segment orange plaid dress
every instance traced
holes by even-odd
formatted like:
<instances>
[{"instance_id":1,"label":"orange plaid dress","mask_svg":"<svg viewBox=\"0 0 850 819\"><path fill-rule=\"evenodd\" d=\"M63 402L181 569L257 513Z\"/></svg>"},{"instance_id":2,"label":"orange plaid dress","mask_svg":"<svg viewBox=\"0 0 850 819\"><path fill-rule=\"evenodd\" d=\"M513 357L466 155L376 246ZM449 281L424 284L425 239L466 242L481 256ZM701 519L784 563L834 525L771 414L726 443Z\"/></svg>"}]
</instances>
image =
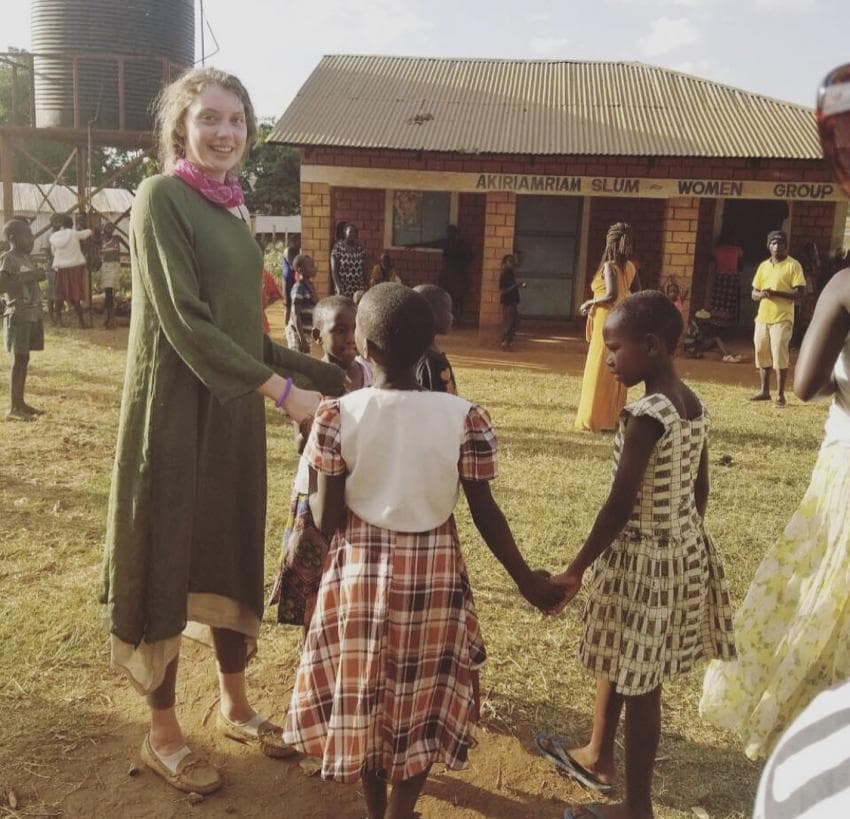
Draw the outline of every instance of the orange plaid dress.
<instances>
[{"instance_id":1,"label":"orange plaid dress","mask_svg":"<svg viewBox=\"0 0 850 819\"><path fill-rule=\"evenodd\" d=\"M351 783L359 779L364 769L379 771L391 784L410 779L440 760L450 769L467 768L473 698L472 673L485 661L486 654L453 516L433 530L415 533L397 532L371 525L349 510L345 523L332 538L326 570L296 676L290 708L284 722L284 739L304 753L322 758L322 778ZM496 475L495 437L485 410L473 405L467 414L457 473L447 475L445 480L492 480ZM305 453L312 466L324 474L339 475L348 471L342 457L339 402L331 399L320 406ZM427 457L428 444L412 433L407 453L387 453L387 457Z\"/></svg>"}]
</instances>

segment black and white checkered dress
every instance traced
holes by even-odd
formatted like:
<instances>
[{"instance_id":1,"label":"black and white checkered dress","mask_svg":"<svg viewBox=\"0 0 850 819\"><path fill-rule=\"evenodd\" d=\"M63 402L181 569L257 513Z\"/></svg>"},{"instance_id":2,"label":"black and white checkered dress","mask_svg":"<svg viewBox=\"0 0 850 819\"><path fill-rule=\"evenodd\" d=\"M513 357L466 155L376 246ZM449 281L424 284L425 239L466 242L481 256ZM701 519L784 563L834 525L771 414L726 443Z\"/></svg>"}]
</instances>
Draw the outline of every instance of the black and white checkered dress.
<instances>
[{"instance_id":1,"label":"black and white checkered dress","mask_svg":"<svg viewBox=\"0 0 850 819\"><path fill-rule=\"evenodd\" d=\"M694 486L709 425L707 409L694 420L682 419L667 397L653 393L624 408L614 443L614 467L616 471L622 449L627 418L648 415L661 423L665 429L651 457L630 520L619 536L594 564L579 653L581 661L598 676L610 680L621 694L631 696L647 693L675 674L686 672L701 658L732 659L735 655L731 606L721 561L697 511L694 498Z\"/></svg>"}]
</instances>

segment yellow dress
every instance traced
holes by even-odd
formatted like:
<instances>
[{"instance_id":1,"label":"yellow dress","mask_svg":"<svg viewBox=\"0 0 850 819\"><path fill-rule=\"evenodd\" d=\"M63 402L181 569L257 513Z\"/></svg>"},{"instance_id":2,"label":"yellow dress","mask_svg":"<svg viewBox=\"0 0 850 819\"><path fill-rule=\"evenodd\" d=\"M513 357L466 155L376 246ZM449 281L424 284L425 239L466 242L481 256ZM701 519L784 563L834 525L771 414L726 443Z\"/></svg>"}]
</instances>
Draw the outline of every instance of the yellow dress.
<instances>
[{"instance_id":1,"label":"yellow dress","mask_svg":"<svg viewBox=\"0 0 850 819\"><path fill-rule=\"evenodd\" d=\"M606 363L607 352L603 340L603 326L611 309L628 295L636 273L635 265L628 261L623 269L614 264L617 288L615 300L608 304L594 306L588 315L587 321L586 338L590 344L587 355L575 425L576 429L596 431L613 430L617 428L619 416L626 404L627 392L626 387L615 380ZM594 298L604 297L606 290L602 267L595 275L591 283Z\"/></svg>"}]
</instances>

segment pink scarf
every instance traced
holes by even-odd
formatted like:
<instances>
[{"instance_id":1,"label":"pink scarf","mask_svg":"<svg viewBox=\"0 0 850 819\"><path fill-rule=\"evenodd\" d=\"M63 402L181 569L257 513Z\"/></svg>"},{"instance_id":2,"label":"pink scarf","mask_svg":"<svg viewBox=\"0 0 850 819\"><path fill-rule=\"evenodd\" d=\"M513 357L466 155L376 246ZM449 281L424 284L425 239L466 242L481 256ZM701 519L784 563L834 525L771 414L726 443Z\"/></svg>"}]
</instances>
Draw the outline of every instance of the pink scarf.
<instances>
[{"instance_id":1,"label":"pink scarf","mask_svg":"<svg viewBox=\"0 0 850 819\"><path fill-rule=\"evenodd\" d=\"M207 176L198 166L182 157L176 163L172 174L179 178L211 202L226 209L239 207L244 204L244 193L238 178L228 173L224 182L220 182Z\"/></svg>"}]
</instances>

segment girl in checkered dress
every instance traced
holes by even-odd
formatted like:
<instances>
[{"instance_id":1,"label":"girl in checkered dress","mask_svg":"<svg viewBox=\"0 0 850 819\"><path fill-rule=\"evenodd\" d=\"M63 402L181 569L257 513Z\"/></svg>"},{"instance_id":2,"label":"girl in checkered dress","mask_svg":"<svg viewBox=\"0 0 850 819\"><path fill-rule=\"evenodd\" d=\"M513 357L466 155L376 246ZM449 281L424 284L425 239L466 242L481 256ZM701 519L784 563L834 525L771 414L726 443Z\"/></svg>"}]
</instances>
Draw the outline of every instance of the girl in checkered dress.
<instances>
[{"instance_id":1,"label":"girl in checkered dress","mask_svg":"<svg viewBox=\"0 0 850 819\"><path fill-rule=\"evenodd\" d=\"M555 607L565 593L541 573L533 573L522 558L506 521L491 494L489 483L495 476L495 437L485 410L454 395L420 391L415 378L415 366L433 338L433 313L424 297L397 283L381 283L370 289L358 305L356 346L374 370L374 385L320 404L304 455L318 473L318 493L310 498L314 520L331 545L296 678L283 736L301 752L322 758L322 777L344 782L362 780L370 819L410 817L431 765L439 760L452 769L466 768L474 697L472 676L486 656L452 511L462 484L477 529L529 602L543 609ZM387 783L394 785L388 801Z\"/></svg>"},{"instance_id":2,"label":"girl in checkered dress","mask_svg":"<svg viewBox=\"0 0 850 819\"><path fill-rule=\"evenodd\" d=\"M567 601L581 588L586 569L592 569L579 652L581 661L597 677L597 694L592 736L585 746L566 748L550 735L537 738L543 751L585 785L600 791L610 790L615 779L614 743L621 710L626 709L626 800L618 805L592 805L568 810L564 817L652 817L651 783L660 730L662 682L689 669L702 657L729 658L735 656L731 610L722 565L703 523L709 488L707 439L708 413L698 396L678 378L672 358L682 331L682 316L670 300L656 290L629 296L611 312L603 328L608 365L627 388L644 381L647 394L623 409L614 443L614 472L610 493L583 547L564 573L555 579L567 589Z\"/></svg>"}]
</instances>

